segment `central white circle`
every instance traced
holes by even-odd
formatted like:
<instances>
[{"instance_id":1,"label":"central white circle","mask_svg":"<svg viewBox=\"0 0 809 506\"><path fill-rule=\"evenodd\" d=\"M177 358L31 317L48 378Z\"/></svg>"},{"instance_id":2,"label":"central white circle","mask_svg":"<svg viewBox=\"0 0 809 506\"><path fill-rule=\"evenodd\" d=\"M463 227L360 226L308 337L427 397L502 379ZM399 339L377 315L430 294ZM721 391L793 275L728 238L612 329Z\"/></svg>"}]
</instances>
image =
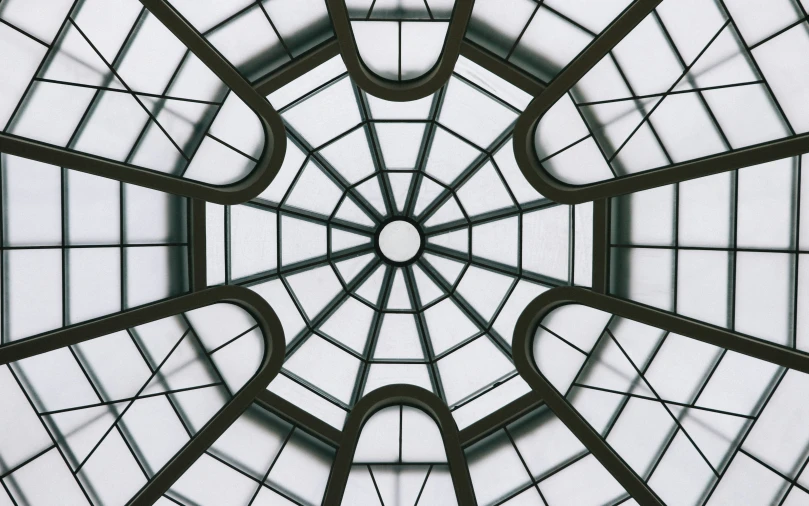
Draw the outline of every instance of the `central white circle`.
<instances>
[{"instance_id":1,"label":"central white circle","mask_svg":"<svg viewBox=\"0 0 809 506\"><path fill-rule=\"evenodd\" d=\"M421 246L421 238L419 233L415 226L409 222L404 220L395 220L386 224L382 229L379 235L378 241L378 245L381 252L388 260L395 262L406 262L414 258L418 252Z\"/></svg>"}]
</instances>

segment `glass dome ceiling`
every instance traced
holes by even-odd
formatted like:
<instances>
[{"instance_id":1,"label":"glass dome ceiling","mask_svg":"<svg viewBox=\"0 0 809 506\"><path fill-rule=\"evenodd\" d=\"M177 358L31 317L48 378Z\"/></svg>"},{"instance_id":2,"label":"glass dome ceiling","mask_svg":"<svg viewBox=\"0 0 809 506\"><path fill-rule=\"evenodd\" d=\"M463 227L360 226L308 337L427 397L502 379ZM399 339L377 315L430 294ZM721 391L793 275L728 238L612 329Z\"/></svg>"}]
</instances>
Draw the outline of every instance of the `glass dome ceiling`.
<instances>
[{"instance_id":1,"label":"glass dome ceiling","mask_svg":"<svg viewBox=\"0 0 809 506\"><path fill-rule=\"evenodd\" d=\"M809 44L807 5L799 0L455 0L0 0L0 361L0 505L303 505L809 505L809 415L800 402L809 392L809 349L803 158L809 152L803 47Z\"/></svg>"}]
</instances>

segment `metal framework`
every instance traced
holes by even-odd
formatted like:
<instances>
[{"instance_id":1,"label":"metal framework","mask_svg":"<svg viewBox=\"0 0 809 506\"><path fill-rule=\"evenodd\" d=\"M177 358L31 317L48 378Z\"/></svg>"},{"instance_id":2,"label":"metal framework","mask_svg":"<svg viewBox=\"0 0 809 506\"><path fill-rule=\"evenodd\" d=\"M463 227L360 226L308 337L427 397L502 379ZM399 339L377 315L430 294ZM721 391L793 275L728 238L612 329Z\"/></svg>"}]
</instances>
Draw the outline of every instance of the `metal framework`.
<instances>
[{"instance_id":1,"label":"metal framework","mask_svg":"<svg viewBox=\"0 0 809 506\"><path fill-rule=\"evenodd\" d=\"M6 364L122 331L147 323L221 302L234 304L246 310L256 320L264 341L264 355L258 370L253 376L205 426L195 434L183 448L160 469L128 503L133 506L145 506L154 504L171 486L226 430L266 387L267 383L276 376L284 361L284 347L277 344L284 342L282 326L275 313L265 300L250 290L234 286L224 286L211 288L104 318L13 343L0 347L0 364Z\"/></svg>"},{"instance_id":2,"label":"metal framework","mask_svg":"<svg viewBox=\"0 0 809 506\"><path fill-rule=\"evenodd\" d=\"M543 92L524 112L517 123L514 133L514 149L516 158L524 175L531 185L544 195L558 202L570 204L577 204L641 191L670 184L743 168L806 153L809 149L809 135L802 134L762 143L747 147L734 149L728 146L726 152L679 163L673 163L669 157L669 164L661 168L625 175L601 182L581 185L573 185L559 180L548 172L541 163L537 154L534 141L537 125L548 110L574 87L580 79L614 49L617 44L658 6L662 0L637 0L564 69ZM654 109L644 115L644 122ZM674 86L663 97L670 95ZM690 69L686 65L683 75Z\"/></svg>"},{"instance_id":3,"label":"metal framework","mask_svg":"<svg viewBox=\"0 0 809 506\"><path fill-rule=\"evenodd\" d=\"M539 164L533 142L536 125L547 110L661 2L657 0L637 0L547 85L464 38L474 2L459 0L454 10L444 50L435 68L414 81L395 82L379 78L360 61L344 2L327 0L336 38L323 43L278 70L251 84L165 0L141 0L145 6L257 114L265 131L265 150L250 177L233 185L218 188L0 132L0 148L2 152L191 198L188 208L190 294L0 346L0 364L6 364L223 300L243 307L256 319L265 339L265 355L259 372L128 504L146 506L162 495L253 401L338 449L324 504L339 505L362 426L373 413L386 406L405 403L427 411L440 427L459 504L477 504L462 450L545 403L642 506L663 505L662 501L578 414L538 371L532 356L532 339L538 324L552 309L575 302L809 374L808 354L609 295L611 197L809 152L809 133L745 148L645 173L576 188L552 178ZM260 193L274 178L284 158L287 134L330 173L328 162L289 127L263 97L338 54L343 56L360 104L366 104L363 91L390 101L410 101L436 93L427 127L434 132L446 85L459 53L536 98L519 117L513 132L515 156L525 177L543 195L559 203L576 204L594 201L592 290L557 286L534 300L521 315L514 334L513 358L520 375L533 390L459 432L444 399L410 385L389 385L362 396L370 362L364 359L362 376L352 395L353 407L341 432L265 388L279 372L284 359L283 334L280 322L268 304L251 290L233 285L207 289L205 203L232 204L246 202ZM279 269L262 279L235 280L239 284L248 285L307 269L316 264L360 255L374 249L369 246ZM343 302L341 297L331 302L292 342L291 351ZM335 177L345 195L377 218L374 208L356 189L364 180L352 185ZM357 229L332 217L325 219L300 213L294 217L371 236L373 230ZM444 189L436 204L419 218L420 227L444 202L454 198L454 190L436 180ZM463 311L486 331L493 330L468 303L455 296ZM514 275L517 270L470 256L462 260ZM453 259L456 252L429 244L426 251ZM472 166L477 166L512 135L509 131ZM374 262L351 283L355 287L378 267ZM390 296L392 276L386 274L380 301ZM471 222L445 224L432 232L461 229ZM383 195L392 210L392 192L383 176ZM510 213L521 217L525 211L558 205L548 202ZM439 285L442 280L427 263L418 263ZM425 343L429 367L435 367L435 353ZM402 216L411 212L415 203L412 191ZM428 341L422 316L419 331L423 344ZM564 284L539 277L532 280L555 286ZM497 215L480 218L480 224L505 217ZM378 312L371 327L377 335L380 323ZM429 176L423 175L412 182L415 189ZM366 356L371 357L375 339L371 336ZM366 115L360 128L374 124ZM443 393L435 374L433 388ZM279 214L291 212L280 207L271 209ZM251 206L268 207L264 202L252 202ZM323 391L319 395L340 404ZM502 339L493 339L504 350ZM452 293L458 287L444 286Z\"/></svg>"},{"instance_id":4,"label":"metal framework","mask_svg":"<svg viewBox=\"0 0 809 506\"><path fill-rule=\"evenodd\" d=\"M287 146L283 123L279 115L259 92L171 6L165 0L143 0L144 6L154 15L192 52L201 60L258 116L265 134L264 149L254 168L245 178L232 184L219 187L134 166L81 152L27 139L6 133L0 133L0 151L6 153L105 177L113 177L121 181L176 194L222 204L231 204L246 201L258 195L272 181L282 164Z\"/></svg>"},{"instance_id":5,"label":"metal framework","mask_svg":"<svg viewBox=\"0 0 809 506\"><path fill-rule=\"evenodd\" d=\"M380 98L391 101L412 101L431 95L445 84L452 72L461 50L461 45L474 4L474 0L458 0L454 6L443 50L435 67L420 77L405 81L395 81L383 78L374 73L362 62L352 30L346 5L343 0L327 0L330 15L343 59L353 81L365 91Z\"/></svg>"},{"instance_id":6,"label":"metal framework","mask_svg":"<svg viewBox=\"0 0 809 506\"><path fill-rule=\"evenodd\" d=\"M445 403L432 393L421 388L410 385L390 385L378 389L363 397L349 416L343 431L344 440L337 453L323 504L340 504L342 499L358 441L364 424L374 413L385 407L396 405L407 405L419 408L431 416L439 427L447 456L458 503L473 505L477 504L472 488L468 470L463 453L457 427Z\"/></svg>"},{"instance_id":7,"label":"metal framework","mask_svg":"<svg viewBox=\"0 0 809 506\"><path fill-rule=\"evenodd\" d=\"M569 304L578 304L600 310L615 316L650 325L670 333L678 334L794 370L809 372L809 354L765 341L614 297L579 288L559 287L542 294L529 304L520 317L515 329L514 348L514 359L520 373L537 393L541 395L546 403L591 452L613 475L639 504L661 506L665 504L554 387L537 368L533 350L535 333L543 319L557 308Z\"/></svg>"}]
</instances>

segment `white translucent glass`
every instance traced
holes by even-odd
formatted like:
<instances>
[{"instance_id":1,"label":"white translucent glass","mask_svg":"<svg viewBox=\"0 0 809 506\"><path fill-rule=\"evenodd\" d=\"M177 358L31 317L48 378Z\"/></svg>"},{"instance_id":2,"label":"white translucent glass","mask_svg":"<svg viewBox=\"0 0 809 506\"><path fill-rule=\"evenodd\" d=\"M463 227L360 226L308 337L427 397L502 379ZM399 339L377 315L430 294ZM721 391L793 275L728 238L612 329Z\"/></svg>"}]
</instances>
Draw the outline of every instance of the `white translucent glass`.
<instances>
[{"instance_id":1,"label":"white translucent glass","mask_svg":"<svg viewBox=\"0 0 809 506\"><path fill-rule=\"evenodd\" d=\"M260 335L238 335L239 324L250 326L256 322L242 309L227 305L236 325L229 328L223 323L214 328L201 328L208 344L203 345L186 319L179 315L82 342L71 349L64 347L15 362L0 369L0 381L6 401L16 408L0 418L0 434L16 438L15 443L1 437L4 463L19 467L3 480L13 480L13 493L18 504L49 504L53 502L50 491L75 504L74 491L83 497L90 490L106 502L118 504L126 502L181 449L193 434L209 421L231 396L222 385L222 377L235 392L241 385L230 381L232 369L221 360L222 355L236 349L239 357L254 356L260 360L245 364L241 359L238 368L247 380L255 374L264 351L264 338ZM228 314L228 310L215 305L195 310L193 319L200 323ZM27 482L47 480L55 488L44 491L31 488ZM257 346L245 351L242 345L252 339Z\"/></svg>"},{"instance_id":2,"label":"white translucent glass","mask_svg":"<svg viewBox=\"0 0 809 506\"><path fill-rule=\"evenodd\" d=\"M442 51L449 23L433 22L402 22L401 27L401 72L403 80L411 79L419 77L433 68L437 61Z\"/></svg>"},{"instance_id":3,"label":"white translucent glass","mask_svg":"<svg viewBox=\"0 0 809 506\"><path fill-rule=\"evenodd\" d=\"M355 358L319 337L313 336L306 341L292 357L285 363L285 368L343 402L348 402L351 396L354 380L359 367L359 361Z\"/></svg>"}]
</instances>

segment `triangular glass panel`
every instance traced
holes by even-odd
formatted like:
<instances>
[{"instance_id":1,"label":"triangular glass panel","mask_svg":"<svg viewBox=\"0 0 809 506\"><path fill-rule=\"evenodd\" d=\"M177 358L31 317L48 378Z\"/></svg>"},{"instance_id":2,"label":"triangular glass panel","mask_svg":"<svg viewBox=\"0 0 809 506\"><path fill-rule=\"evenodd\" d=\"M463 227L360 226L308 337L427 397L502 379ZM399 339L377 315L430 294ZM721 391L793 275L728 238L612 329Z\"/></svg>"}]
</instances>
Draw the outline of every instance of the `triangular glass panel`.
<instances>
[{"instance_id":1,"label":"triangular glass panel","mask_svg":"<svg viewBox=\"0 0 809 506\"><path fill-rule=\"evenodd\" d=\"M414 174L408 173L388 173L387 175L391 188L396 206L398 212L402 212L406 203L407 197L409 193L412 180Z\"/></svg>"}]
</instances>

